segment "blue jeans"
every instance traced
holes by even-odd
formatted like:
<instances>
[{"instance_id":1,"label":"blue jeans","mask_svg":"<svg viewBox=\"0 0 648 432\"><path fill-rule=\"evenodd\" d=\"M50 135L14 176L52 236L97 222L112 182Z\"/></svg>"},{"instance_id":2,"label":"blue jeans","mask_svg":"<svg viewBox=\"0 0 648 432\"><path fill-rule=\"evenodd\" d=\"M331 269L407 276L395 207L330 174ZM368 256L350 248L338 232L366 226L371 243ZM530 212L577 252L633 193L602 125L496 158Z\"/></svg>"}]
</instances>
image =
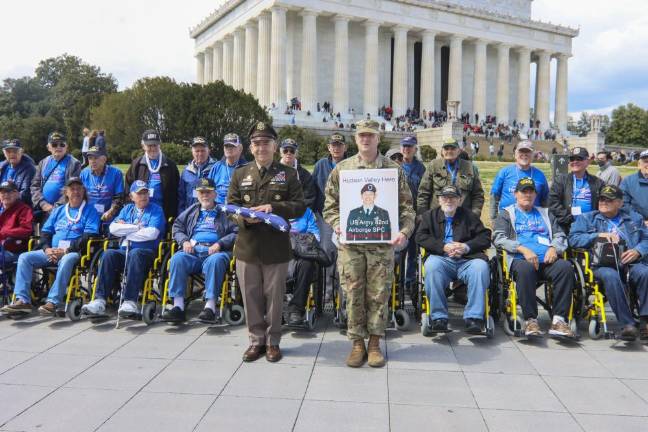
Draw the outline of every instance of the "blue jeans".
<instances>
[{"instance_id":1,"label":"blue jeans","mask_svg":"<svg viewBox=\"0 0 648 432\"><path fill-rule=\"evenodd\" d=\"M468 290L468 302L464 310L464 319L478 319L483 320L485 307L485 292L490 283L490 279L488 263L481 259L456 259L435 255L430 255L425 262L425 290L430 303L430 315L433 320L448 318L448 310L445 290L451 281L459 279L466 283Z\"/></svg>"},{"instance_id":2,"label":"blue jeans","mask_svg":"<svg viewBox=\"0 0 648 432\"><path fill-rule=\"evenodd\" d=\"M616 269L607 267L601 267L594 270L595 277L601 280L604 288L605 294L616 317L618 322L622 325L633 325L634 321L628 299L626 295L625 286L620 277ZM639 315L642 317L648 317L648 265L641 263L633 265L630 269L630 281L635 289L639 306Z\"/></svg>"},{"instance_id":3,"label":"blue jeans","mask_svg":"<svg viewBox=\"0 0 648 432\"><path fill-rule=\"evenodd\" d=\"M154 258L154 252L149 249L140 248L129 250L128 262L126 286L124 300L129 300L137 302L140 291L143 287L144 282L153 264ZM96 299L106 299L116 284L118 276L124 270L126 253L125 249L111 249L104 252L98 274L98 278L95 296Z\"/></svg>"},{"instance_id":4,"label":"blue jeans","mask_svg":"<svg viewBox=\"0 0 648 432\"><path fill-rule=\"evenodd\" d=\"M189 276L202 273L205 277L205 298L208 300L218 298L221 292L221 287L231 259L231 253L227 252L218 252L208 256L204 255L199 256L182 252L178 252L171 257L170 266L169 294L172 298L185 296Z\"/></svg>"},{"instance_id":5,"label":"blue jeans","mask_svg":"<svg viewBox=\"0 0 648 432\"><path fill-rule=\"evenodd\" d=\"M30 287L34 268L42 268L54 265L49 261L47 256L43 250L22 253L18 259L14 292L17 298L27 303L31 303ZM70 280L76 264L79 262L80 257L78 253L67 253L59 260L55 280L50 289L48 294L47 301L56 305L62 303Z\"/></svg>"}]
</instances>

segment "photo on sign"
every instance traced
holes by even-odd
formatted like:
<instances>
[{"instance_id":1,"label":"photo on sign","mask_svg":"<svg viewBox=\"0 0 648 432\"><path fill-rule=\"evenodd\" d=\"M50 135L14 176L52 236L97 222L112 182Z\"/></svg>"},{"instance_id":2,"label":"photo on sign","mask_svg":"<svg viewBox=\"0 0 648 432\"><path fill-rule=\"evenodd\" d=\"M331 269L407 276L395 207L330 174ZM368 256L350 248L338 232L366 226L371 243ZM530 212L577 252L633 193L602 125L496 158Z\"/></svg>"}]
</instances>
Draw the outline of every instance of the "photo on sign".
<instances>
[{"instance_id":1,"label":"photo on sign","mask_svg":"<svg viewBox=\"0 0 648 432\"><path fill-rule=\"evenodd\" d=\"M399 232L398 217L398 169L363 169L361 170L344 170L340 172L340 226L342 243L386 243L392 241Z\"/></svg>"}]
</instances>

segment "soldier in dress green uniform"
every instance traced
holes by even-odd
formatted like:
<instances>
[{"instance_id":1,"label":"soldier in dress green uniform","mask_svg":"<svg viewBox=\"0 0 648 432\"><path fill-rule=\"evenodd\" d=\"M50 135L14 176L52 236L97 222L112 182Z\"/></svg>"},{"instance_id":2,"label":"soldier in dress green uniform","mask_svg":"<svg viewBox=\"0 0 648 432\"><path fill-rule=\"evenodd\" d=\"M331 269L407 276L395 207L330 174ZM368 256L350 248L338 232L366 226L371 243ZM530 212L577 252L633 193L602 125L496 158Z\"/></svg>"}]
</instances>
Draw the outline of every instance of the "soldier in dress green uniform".
<instances>
[{"instance_id":1,"label":"soldier in dress green uniform","mask_svg":"<svg viewBox=\"0 0 648 432\"><path fill-rule=\"evenodd\" d=\"M375 185L368 183L363 186L361 190L361 194L363 205L357 208L351 210L347 219L346 234L346 241L378 241L391 240L391 227L388 211L375 205L376 191Z\"/></svg>"},{"instance_id":2,"label":"soldier in dress green uniform","mask_svg":"<svg viewBox=\"0 0 648 432\"><path fill-rule=\"evenodd\" d=\"M388 318L388 304L394 264L394 246L404 247L413 230L415 216L410 188L404 173L398 164L379 153L378 146L380 135L379 124L371 119L358 122L355 137L359 153L338 163L329 176L325 191L325 203L323 215L326 221L340 235L340 172L344 170L369 169L398 169L398 182L399 232L390 243L354 244L340 244L338 248L338 266L340 281L345 293L347 301L348 330L347 335L354 344L346 362L349 367L361 367L367 359L371 367L382 367L386 363L380 348L380 338L384 336ZM364 340L368 336L369 342L366 348Z\"/></svg>"}]
</instances>

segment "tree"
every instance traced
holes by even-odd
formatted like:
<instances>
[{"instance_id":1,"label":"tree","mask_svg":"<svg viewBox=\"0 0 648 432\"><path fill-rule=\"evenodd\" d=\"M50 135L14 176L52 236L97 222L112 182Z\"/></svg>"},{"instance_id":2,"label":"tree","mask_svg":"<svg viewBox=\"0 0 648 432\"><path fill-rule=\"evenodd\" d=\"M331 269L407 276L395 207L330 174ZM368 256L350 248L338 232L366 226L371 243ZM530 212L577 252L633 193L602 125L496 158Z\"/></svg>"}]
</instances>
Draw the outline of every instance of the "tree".
<instances>
[{"instance_id":1,"label":"tree","mask_svg":"<svg viewBox=\"0 0 648 432\"><path fill-rule=\"evenodd\" d=\"M636 146L645 147L648 135L648 113L642 108L631 103L620 106L612 111L612 117L609 128L606 135L606 141L610 144Z\"/></svg>"},{"instance_id":2,"label":"tree","mask_svg":"<svg viewBox=\"0 0 648 432\"><path fill-rule=\"evenodd\" d=\"M587 112L582 112L576 126L576 131L579 137L580 136L585 136L590 132L591 128L590 121L590 117Z\"/></svg>"}]
</instances>

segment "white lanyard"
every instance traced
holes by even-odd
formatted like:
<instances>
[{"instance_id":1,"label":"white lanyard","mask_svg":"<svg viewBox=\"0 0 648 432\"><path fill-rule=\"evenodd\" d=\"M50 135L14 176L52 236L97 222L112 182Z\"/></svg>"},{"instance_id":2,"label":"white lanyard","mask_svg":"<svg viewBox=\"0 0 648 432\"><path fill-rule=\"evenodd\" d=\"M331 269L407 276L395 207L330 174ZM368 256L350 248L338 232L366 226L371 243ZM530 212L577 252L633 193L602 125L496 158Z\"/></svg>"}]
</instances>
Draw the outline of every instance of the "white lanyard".
<instances>
[{"instance_id":1,"label":"white lanyard","mask_svg":"<svg viewBox=\"0 0 648 432\"><path fill-rule=\"evenodd\" d=\"M66 217L68 221L68 226L71 226L79 222L81 218L84 207L85 207L86 201L84 200L79 208L77 215L73 219L70 215L69 210L69 202L65 207L65 211Z\"/></svg>"},{"instance_id":2,"label":"white lanyard","mask_svg":"<svg viewBox=\"0 0 648 432\"><path fill-rule=\"evenodd\" d=\"M99 192L103 189L103 187L108 168L107 164L104 168L103 174L100 176L95 176L92 172L91 170L90 175L90 176L93 186L93 188ZM100 178L100 182L98 183L95 179L95 177Z\"/></svg>"},{"instance_id":3,"label":"white lanyard","mask_svg":"<svg viewBox=\"0 0 648 432\"><path fill-rule=\"evenodd\" d=\"M149 170L151 174L155 174L158 173L161 167L162 163L161 164L162 158L162 153L160 150L157 168L152 168L148 155L145 152L145 160Z\"/></svg>"}]
</instances>

